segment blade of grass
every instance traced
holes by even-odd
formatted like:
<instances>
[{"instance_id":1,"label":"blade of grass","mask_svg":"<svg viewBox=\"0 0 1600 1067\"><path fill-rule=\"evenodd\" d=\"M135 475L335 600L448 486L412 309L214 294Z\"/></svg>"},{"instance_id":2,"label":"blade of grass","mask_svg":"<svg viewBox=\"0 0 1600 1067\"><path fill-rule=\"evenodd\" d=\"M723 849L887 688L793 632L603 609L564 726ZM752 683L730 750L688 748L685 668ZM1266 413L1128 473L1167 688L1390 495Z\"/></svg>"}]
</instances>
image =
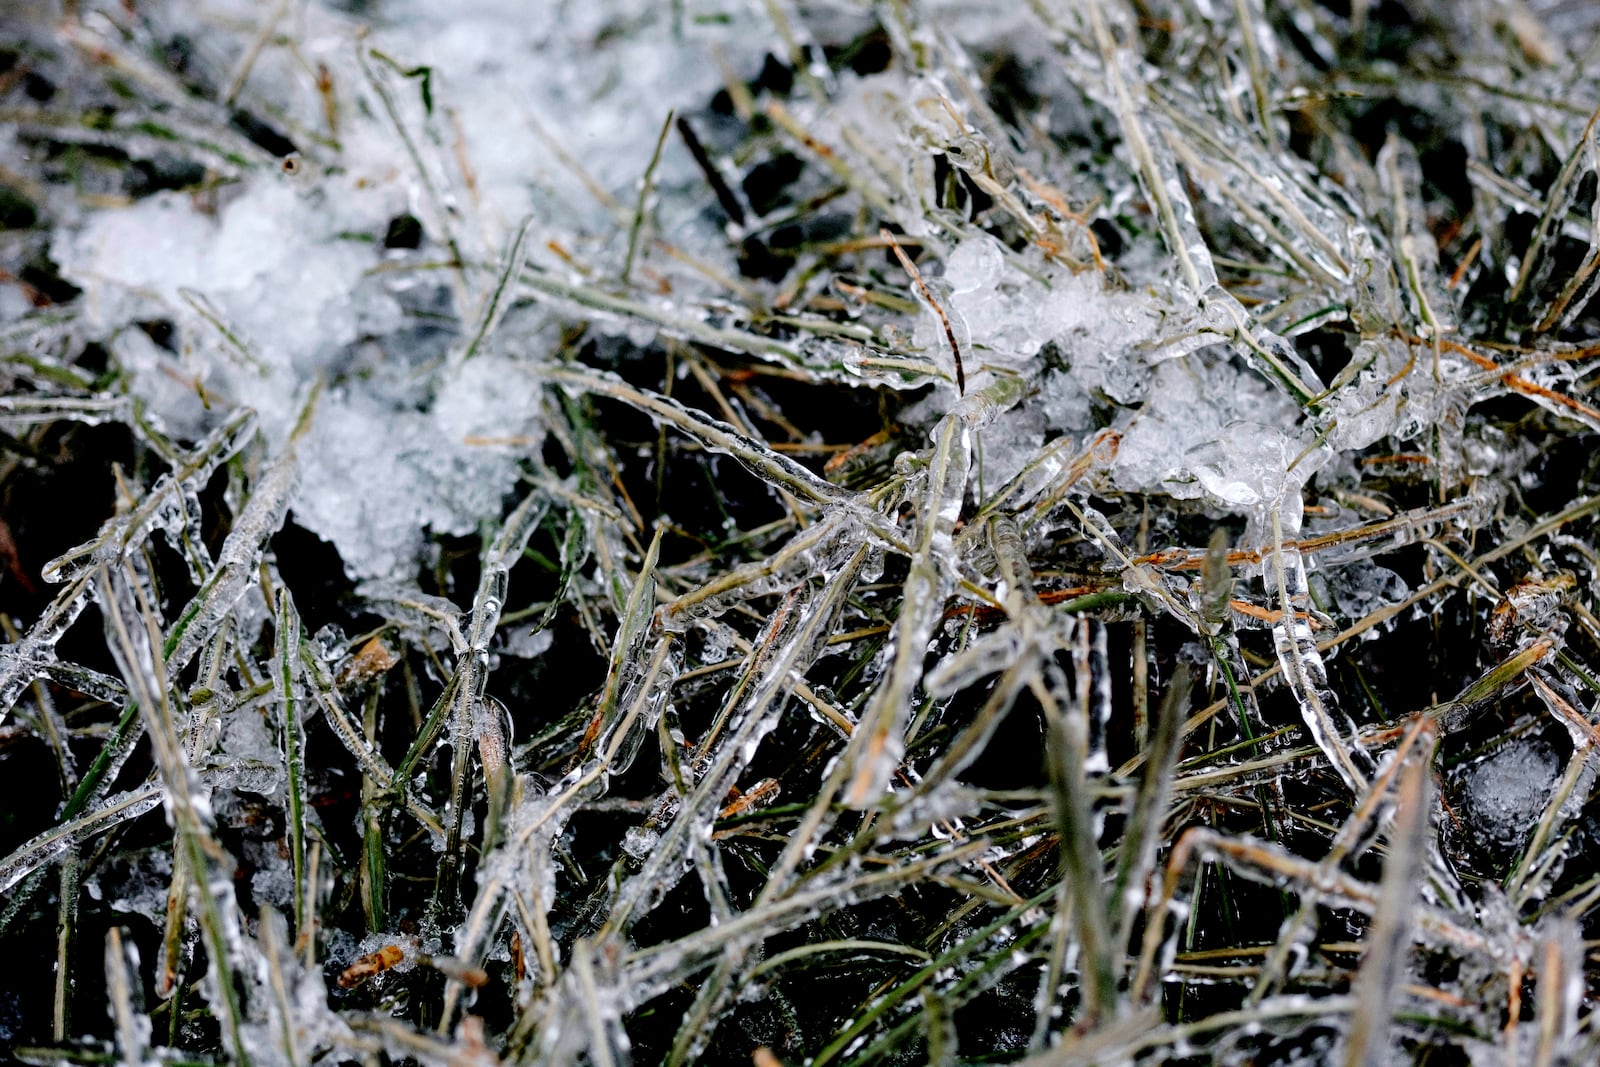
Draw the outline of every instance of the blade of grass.
<instances>
[{"instance_id":1,"label":"blade of grass","mask_svg":"<svg viewBox=\"0 0 1600 1067\"><path fill-rule=\"evenodd\" d=\"M628 242L620 277L621 285L625 288L629 286L640 237L644 227L654 183L654 178L668 134L674 123L674 111L669 109L663 122L650 159L644 172L628 235Z\"/></svg>"},{"instance_id":2,"label":"blade of grass","mask_svg":"<svg viewBox=\"0 0 1600 1067\"><path fill-rule=\"evenodd\" d=\"M1389 1028L1412 937L1413 906L1418 890L1418 876L1428 851L1430 763L1433 736L1429 729L1420 740L1421 750L1401 774L1397 787L1398 810L1383 875L1380 893L1367 941L1368 947L1353 991L1358 1005L1351 1019L1345 1058L1346 1067L1375 1067L1390 1061Z\"/></svg>"},{"instance_id":3,"label":"blade of grass","mask_svg":"<svg viewBox=\"0 0 1600 1067\"><path fill-rule=\"evenodd\" d=\"M305 853L306 843L306 815L304 777L304 738L297 695L297 687L300 641L299 617L287 586L280 585L276 588L275 653L272 665L273 679L282 720L281 737L287 774L287 830L293 881L293 919L295 931L302 936L307 932L306 877Z\"/></svg>"},{"instance_id":4,"label":"blade of grass","mask_svg":"<svg viewBox=\"0 0 1600 1067\"><path fill-rule=\"evenodd\" d=\"M240 934L224 850L210 834L206 819L192 794L191 772L184 759L174 721L164 664L154 651L160 645L160 633L151 610L137 602L136 581L126 563L117 571L102 563L95 582L111 645L124 680L141 709L162 782L162 795L193 872L205 872L194 879L201 924L212 966L216 970L218 998L211 1005L218 1016L227 1045L238 1062L248 1065L252 1061L243 1035L244 1012L235 978Z\"/></svg>"}]
</instances>

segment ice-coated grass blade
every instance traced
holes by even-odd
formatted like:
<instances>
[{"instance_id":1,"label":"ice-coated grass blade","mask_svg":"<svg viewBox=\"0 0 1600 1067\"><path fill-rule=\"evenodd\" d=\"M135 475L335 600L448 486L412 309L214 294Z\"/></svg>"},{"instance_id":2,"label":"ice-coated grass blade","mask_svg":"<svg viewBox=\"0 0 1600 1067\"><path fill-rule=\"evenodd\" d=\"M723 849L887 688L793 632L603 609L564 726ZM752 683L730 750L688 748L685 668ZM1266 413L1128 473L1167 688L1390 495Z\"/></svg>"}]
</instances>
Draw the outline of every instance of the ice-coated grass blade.
<instances>
[{"instance_id":1,"label":"ice-coated grass blade","mask_svg":"<svg viewBox=\"0 0 1600 1067\"><path fill-rule=\"evenodd\" d=\"M446 364L447 373L453 372L480 353L496 330L510 306L515 281L526 260L528 238L534 223L533 217L529 216L521 221L503 253L500 265L491 288L484 296L481 307L464 344L452 350Z\"/></svg>"},{"instance_id":2,"label":"ice-coated grass blade","mask_svg":"<svg viewBox=\"0 0 1600 1067\"><path fill-rule=\"evenodd\" d=\"M253 580L266 542L282 526L299 477L299 450L311 428L322 388L320 381L313 384L301 408L283 452L265 468L219 552L214 570L168 632L161 652L171 671L181 671L212 636Z\"/></svg>"},{"instance_id":3,"label":"ice-coated grass blade","mask_svg":"<svg viewBox=\"0 0 1600 1067\"><path fill-rule=\"evenodd\" d=\"M629 285L639 245L639 240L644 228L650 200L654 187L655 173L670 130L674 121L674 112L669 110L663 122L652 153L641 180L639 193L633 214L633 220L629 230L627 247L620 276L621 283L625 288Z\"/></svg>"},{"instance_id":4,"label":"ice-coated grass blade","mask_svg":"<svg viewBox=\"0 0 1600 1067\"><path fill-rule=\"evenodd\" d=\"M1056 822L1060 833L1062 866L1068 891L1084 989L1085 1021L1093 1025L1114 1016L1117 1010L1115 952L1099 853L1084 768L1089 753L1087 693L1069 694L1063 685L1054 687L1037 675L1032 680L1031 690L1044 710Z\"/></svg>"},{"instance_id":5,"label":"ice-coated grass blade","mask_svg":"<svg viewBox=\"0 0 1600 1067\"><path fill-rule=\"evenodd\" d=\"M206 825L208 809L197 804L190 771L179 742L164 667L157 653L160 631L147 605L138 603L135 584L125 563L117 572L102 563L96 575L100 603L118 668L141 710L162 783L162 797L183 846L194 881L201 927L216 980L217 998L212 1005L235 1060L246 1065L252 1060L243 1035L244 1007L235 976L239 960L240 923L234 905L226 855Z\"/></svg>"},{"instance_id":6,"label":"ice-coated grass blade","mask_svg":"<svg viewBox=\"0 0 1600 1067\"><path fill-rule=\"evenodd\" d=\"M1352 1017L1344 1062L1349 1067L1372 1067L1389 1061L1389 1025L1412 936L1412 917L1418 889L1417 879L1429 850L1428 829L1431 741L1429 734L1397 782L1397 813L1367 948L1355 989L1357 1008Z\"/></svg>"},{"instance_id":7,"label":"ice-coated grass blade","mask_svg":"<svg viewBox=\"0 0 1600 1067\"><path fill-rule=\"evenodd\" d=\"M936 559L936 549L946 545L962 508L971 457L970 431L964 422L952 416L941 421L925 478L917 541L906 580L901 610L892 630L886 678L876 689L851 740L850 758L854 771L842 797L848 806L859 808L875 802L887 784L904 751L903 731L912 694L921 674L921 654L931 636L943 600L944 584Z\"/></svg>"},{"instance_id":8,"label":"ice-coated grass blade","mask_svg":"<svg viewBox=\"0 0 1600 1067\"><path fill-rule=\"evenodd\" d=\"M300 620L287 588L279 587L274 594L278 607L275 622L275 653L272 665L274 685L281 718L281 734L286 772L288 835L293 880L293 912L294 930L303 933L307 931L306 874L306 819L304 750L305 744L298 687L301 634L299 626Z\"/></svg>"},{"instance_id":9,"label":"ice-coated grass blade","mask_svg":"<svg viewBox=\"0 0 1600 1067\"><path fill-rule=\"evenodd\" d=\"M1117 932L1114 944L1119 952L1126 947L1136 917L1144 905L1146 895L1145 884L1154 869L1158 844L1164 837L1163 828L1168 817L1178 746L1178 736L1188 698L1190 682L1188 671L1181 666L1173 675L1151 732L1144 772L1129 818L1129 828L1120 846L1120 858L1110 902L1117 920Z\"/></svg>"}]
</instances>

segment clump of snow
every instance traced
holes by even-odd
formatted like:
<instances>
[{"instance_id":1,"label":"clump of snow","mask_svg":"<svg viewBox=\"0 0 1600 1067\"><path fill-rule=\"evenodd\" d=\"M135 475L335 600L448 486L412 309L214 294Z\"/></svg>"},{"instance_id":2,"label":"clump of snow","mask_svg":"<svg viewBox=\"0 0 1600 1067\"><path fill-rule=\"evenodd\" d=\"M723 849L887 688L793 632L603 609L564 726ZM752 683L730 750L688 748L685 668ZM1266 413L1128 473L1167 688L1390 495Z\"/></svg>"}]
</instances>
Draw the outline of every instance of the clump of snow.
<instances>
[{"instance_id":1,"label":"clump of snow","mask_svg":"<svg viewBox=\"0 0 1600 1067\"><path fill-rule=\"evenodd\" d=\"M1127 490L1161 492L1178 499L1202 499L1221 509L1255 517L1281 507L1288 528L1297 528L1301 505L1300 490L1317 465L1318 456L1293 464L1305 449L1311 435L1295 430L1298 414L1291 401L1256 374L1224 358L1210 361L1198 355L1160 363L1151 374L1147 401L1124 435L1113 471L1118 484Z\"/></svg>"},{"instance_id":2,"label":"clump of snow","mask_svg":"<svg viewBox=\"0 0 1600 1067\"><path fill-rule=\"evenodd\" d=\"M133 387L176 430L193 434L213 417L207 406L246 404L257 409L268 438L282 441L294 419L297 391L358 337L361 326L399 319L393 301L366 290L367 299L384 303L363 313L354 296L366 272L378 263L372 244L342 235L381 234L388 219L405 208L404 189L361 184L358 178L330 179L312 193L284 174L252 177L214 217L200 211L188 196L160 193L122 208L94 213L80 232L59 234L53 252L65 275L85 289L85 309L90 325L111 333L130 322L150 317L175 317L185 329L183 350L177 355L154 351L146 342L128 353L135 375ZM195 306L200 302L217 313L249 351L241 351L207 323ZM139 344L130 333L122 344Z\"/></svg>"},{"instance_id":3,"label":"clump of snow","mask_svg":"<svg viewBox=\"0 0 1600 1067\"><path fill-rule=\"evenodd\" d=\"M338 462L313 463L305 472L295 513L299 521L335 544L351 573L366 577L389 575L417 558L429 529L436 534L468 534L482 519L497 513L504 496L515 484L519 459L535 440L540 388L528 364L493 354L465 364L425 411L405 406L404 400L354 386L340 390L320 411L308 446L311 454L338 458Z\"/></svg>"},{"instance_id":4,"label":"clump of snow","mask_svg":"<svg viewBox=\"0 0 1600 1067\"><path fill-rule=\"evenodd\" d=\"M1349 619L1361 619L1385 607L1403 601L1410 590L1404 580L1392 570L1367 560L1357 560L1334 570L1329 580L1334 598L1340 612Z\"/></svg>"},{"instance_id":5,"label":"clump of snow","mask_svg":"<svg viewBox=\"0 0 1600 1067\"><path fill-rule=\"evenodd\" d=\"M414 568L428 532L463 534L497 514L523 459L539 449L538 391L521 353L491 351L445 371L442 356L493 286L498 254L515 222L532 211L539 241L618 254L616 212L645 167L649 146L669 108L701 105L721 82L716 64L703 61L714 44L740 54L737 32L717 24L669 26L670 10L631 3L564 4L561 18L527 18L523 5L477 0L442 11L422 3L385 4L382 25L370 34L333 5L311 2L295 15L299 56L269 45L254 59L247 85L306 130L323 129L325 102L306 73L306 56L324 66L338 106L338 151L307 138L304 155L279 168L250 170L209 198L168 192L87 213L80 226L57 231L51 252L66 278L85 289L85 324L106 338L131 378L131 391L175 434L198 437L236 404L253 407L271 447L283 444L313 379L330 386L316 418L293 511L298 522L335 545L353 577L391 577ZM269 14L257 4L223 3L201 12L174 5L149 15L165 31L188 34L217 70L229 70L250 40L217 35L218 19L250 27ZM405 214L422 219L425 238L415 254L382 248L390 221ZM660 49L649 32L610 34L608 28L643 20L697 39L701 48ZM179 325L177 352L159 347L131 324L165 318ZM658 185L703 181L685 152L663 160ZM408 137L427 148L419 169L381 99L386 92ZM457 251L468 260L458 275L449 262ZM422 69L433 111L422 101ZM539 329L532 315L521 339Z\"/></svg>"},{"instance_id":6,"label":"clump of snow","mask_svg":"<svg viewBox=\"0 0 1600 1067\"><path fill-rule=\"evenodd\" d=\"M1054 341L1069 358L1096 368L1132 357L1131 348L1154 337L1154 317L1145 303L1132 295L1111 289L1101 275L1093 272L1074 273L1031 262L1007 263L1005 251L993 237L980 233L963 239L952 251L941 280L948 296L943 305L971 350L967 358L976 365L988 364L1011 370L1029 369L1044 343ZM914 341L925 349L937 346L942 327L931 313L920 320Z\"/></svg>"},{"instance_id":7,"label":"clump of snow","mask_svg":"<svg viewBox=\"0 0 1600 1067\"><path fill-rule=\"evenodd\" d=\"M95 900L107 899L109 891L110 906L117 911L132 915L158 914L165 909L172 871L171 852L165 849L155 848L113 858L85 881L85 891Z\"/></svg>"}]
</instances>

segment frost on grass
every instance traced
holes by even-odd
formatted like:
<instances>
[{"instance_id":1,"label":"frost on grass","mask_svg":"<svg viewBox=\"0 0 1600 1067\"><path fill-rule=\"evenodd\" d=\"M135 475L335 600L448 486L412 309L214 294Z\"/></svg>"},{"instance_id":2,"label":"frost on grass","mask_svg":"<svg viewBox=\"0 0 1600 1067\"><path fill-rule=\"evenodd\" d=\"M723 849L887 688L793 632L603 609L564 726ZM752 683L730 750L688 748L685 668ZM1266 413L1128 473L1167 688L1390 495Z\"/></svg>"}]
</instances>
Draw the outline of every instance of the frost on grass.
<instances>
[{"instance_id":1,"label":"frost on grass","mask_svg":"<svg viewBox=\"0 0 1600 1067\"><path fill-rule=\"evenodd\" d=\"M221 3L77 4L0 23L0 359L3 789L0 938L21 963L0 980L0 1053L30 1061L718 1062L1591 1062L1600 845L1589 827L1597 745L1595 488L1600 22L1581 4L1530 3L670 3Z\"/></svg>"}]
</instances>

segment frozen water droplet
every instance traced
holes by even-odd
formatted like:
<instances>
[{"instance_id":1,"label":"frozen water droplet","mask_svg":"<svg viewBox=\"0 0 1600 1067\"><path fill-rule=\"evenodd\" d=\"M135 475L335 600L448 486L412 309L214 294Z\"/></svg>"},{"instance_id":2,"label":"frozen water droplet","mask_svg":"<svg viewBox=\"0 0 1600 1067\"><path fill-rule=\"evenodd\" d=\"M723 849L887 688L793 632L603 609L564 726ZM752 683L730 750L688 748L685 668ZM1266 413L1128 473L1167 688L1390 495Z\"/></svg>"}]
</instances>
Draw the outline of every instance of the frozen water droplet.
<instances>
[{"instance_id":1,"label":"frozen water droplet","mask_svg":"<svg viewBox=\"0 0 1600 1067\"><path fill-rule=\"evenodd\" d=\"M622 842L622 850L634 860L642 862L654 851L660 841L660 832L641 826L634 826L627 831Z\"/></svg>"},{"instance_id":2,"label":"frozen water droplet","mask_svg":"<svg viewBox=\"0 0 1600 1067\"><path fill-rule=\"evenodd\" d=\"M996 241L985 236L979 236L962 241L946 261L945 278L954 294L972 293L995 282L1004 264L1002 252Z\"/></svg>"}]
</instances>

